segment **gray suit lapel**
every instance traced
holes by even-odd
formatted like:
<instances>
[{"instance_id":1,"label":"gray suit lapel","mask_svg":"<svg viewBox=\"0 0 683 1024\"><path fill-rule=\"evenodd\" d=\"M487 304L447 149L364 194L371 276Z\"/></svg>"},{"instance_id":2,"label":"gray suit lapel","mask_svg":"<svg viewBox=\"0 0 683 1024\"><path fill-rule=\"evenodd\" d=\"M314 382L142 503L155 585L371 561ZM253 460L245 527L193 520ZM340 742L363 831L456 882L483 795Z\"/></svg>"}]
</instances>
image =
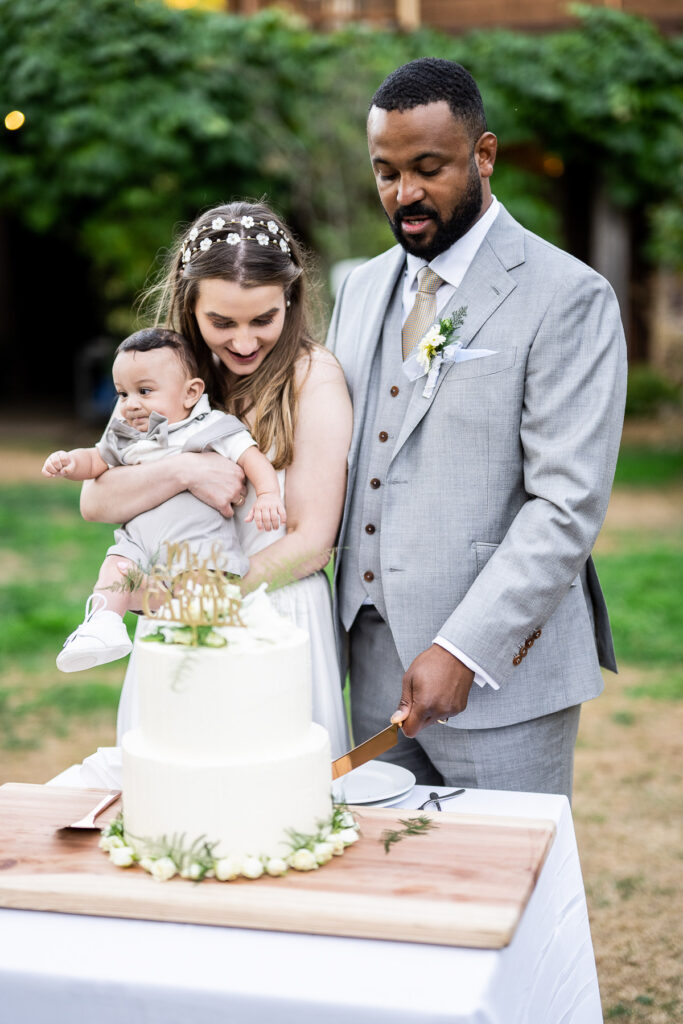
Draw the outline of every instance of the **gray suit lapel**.
<instances>
[{"instance_id":1,"label":"gray suit lapel","mask_svg":"<svg viewBox=\"0 0 683 1024\"><path fill-rule=\"evenodd\" d=\"M373 289L369 288L358 322L361 326L359 333L357 372L353 393L354 425L349 457L350 465L355 463L359 446L367 401L372 365L383 330L385 316L390 305L395 286L405 264L405 253L398 246L387 253L387 264L376 272L377 287Z\"/></svg>"},{"instance_id":2,"label":"gray suit lapel","mask_svg":"<svg viewBox=\"0 0 683 1024\"><path fill-rule=\"evenodd\" d=\"M465 320L457 335L464 348L468 347L481 328L517 285L508 270L524 261L523 231L505 210L501 209L475 256L460 286L438 318L442 320L461 307L467 307ZM414 381L410 404L395 446L393 457L397 455L405 442L429 409L445 378L454 364L448 363L443 365L433 392L429 399L423 397L426 376Z\"/></svg>"}]
</instances>

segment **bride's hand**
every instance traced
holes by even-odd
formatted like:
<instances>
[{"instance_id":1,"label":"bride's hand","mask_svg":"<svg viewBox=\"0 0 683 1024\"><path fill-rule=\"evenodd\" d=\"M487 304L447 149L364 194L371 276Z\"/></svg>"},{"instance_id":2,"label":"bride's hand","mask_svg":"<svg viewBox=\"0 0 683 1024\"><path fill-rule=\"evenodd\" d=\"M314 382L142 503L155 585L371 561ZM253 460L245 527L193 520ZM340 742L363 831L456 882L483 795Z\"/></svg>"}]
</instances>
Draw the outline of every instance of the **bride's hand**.
<instances>
[{"instance_id":1,"label":"bride's hand","mask_svg":"<svg viewBox=\"0 0 683 1024\"><path fill-rule=\"evenodd\" d=\"M183 467L187 490L200 500L219 511L225 518L230 518L234 515L233 504L242 505L246 496L245 475L241 468L234 462L215 452L205 452L200 454L186 453L177 457L184 460Z\"/></svg>"}]
</instances>

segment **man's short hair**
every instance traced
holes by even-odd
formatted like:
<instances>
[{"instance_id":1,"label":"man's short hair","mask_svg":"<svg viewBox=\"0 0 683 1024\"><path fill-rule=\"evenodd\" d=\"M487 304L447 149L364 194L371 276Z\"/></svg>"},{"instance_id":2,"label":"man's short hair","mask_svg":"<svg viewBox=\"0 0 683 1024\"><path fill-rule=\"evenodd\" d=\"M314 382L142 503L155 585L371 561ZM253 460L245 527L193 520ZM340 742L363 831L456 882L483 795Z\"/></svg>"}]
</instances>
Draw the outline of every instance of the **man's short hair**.
<instances>
[{"instance_id":1,"label":"man's short hair","mask_svg":"<svg viewBox=\"0 0 683 1024\"><path fill-rule=\"evenodd\" d=\"M372 98L371 105L387 111L403 111L434 102L446 101L455 118L462 121L473 144L488 129L481 95L474 79L466 69L454 61L436 58L420 58L399 67L384 80Z\"/></svg>"}]
</instances>

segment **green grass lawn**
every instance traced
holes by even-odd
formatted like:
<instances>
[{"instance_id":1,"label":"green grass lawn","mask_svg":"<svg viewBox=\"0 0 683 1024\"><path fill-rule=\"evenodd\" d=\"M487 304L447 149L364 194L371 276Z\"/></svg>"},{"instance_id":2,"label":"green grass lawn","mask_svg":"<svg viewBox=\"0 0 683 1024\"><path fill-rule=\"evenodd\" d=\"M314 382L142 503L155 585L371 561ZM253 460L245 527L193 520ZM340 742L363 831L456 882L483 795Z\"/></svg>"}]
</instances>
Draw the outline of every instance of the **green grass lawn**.
<instances>
[{"instance_id":1,"label":"green grass lawn","mask_svg":"<svg viewBox=\"0 0 683 1024\"><path fill-rule=\"evenodd\" d=\"M72 719L95 714L115 714L124 667L118 663L71 676L61 675L53 662L65 638L82 620L84 605L112 536L112 526L82 522L78 511L79 487L67 482L0 486L0 671L0 747L34 746L48 733L59 735ZM680 699L683 695L683 616L680 581L683 577L683 530L663 534L655 532L621 533L616 549L600 555L596 561L612 618L618 659L623 662L662 670L661 683L632 695ZM668 486L683 478L683 460L679 450L644 453L636 448L621 453L617 486L641 487Z\"/></svg>"}]
</instances>

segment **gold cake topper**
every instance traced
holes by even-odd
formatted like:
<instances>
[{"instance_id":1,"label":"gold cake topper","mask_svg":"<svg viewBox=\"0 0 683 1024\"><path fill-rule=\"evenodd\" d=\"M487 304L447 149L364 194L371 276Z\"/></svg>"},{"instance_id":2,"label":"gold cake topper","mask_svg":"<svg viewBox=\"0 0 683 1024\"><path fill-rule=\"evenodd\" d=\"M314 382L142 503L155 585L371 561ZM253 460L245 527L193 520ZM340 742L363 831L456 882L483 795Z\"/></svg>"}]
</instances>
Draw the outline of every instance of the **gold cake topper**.
<instances>
[{"instance_id":1,"label":"gold cake topper","mask_svg":"<svg viewBox=\"0 0 683 1024\"><path fill-rule=\"evenodd\" d=\"M207 626L246 626L241 617L242 595L233 578L220 567L225 564L224 551L217 545L213 545L209 558L201 559L187 542L165 544L167 558L162 562L157 559L145 575L142 593L142 607L144 615L152 620L172 622L194 627Z\"/></svg>"}]
</instances>

